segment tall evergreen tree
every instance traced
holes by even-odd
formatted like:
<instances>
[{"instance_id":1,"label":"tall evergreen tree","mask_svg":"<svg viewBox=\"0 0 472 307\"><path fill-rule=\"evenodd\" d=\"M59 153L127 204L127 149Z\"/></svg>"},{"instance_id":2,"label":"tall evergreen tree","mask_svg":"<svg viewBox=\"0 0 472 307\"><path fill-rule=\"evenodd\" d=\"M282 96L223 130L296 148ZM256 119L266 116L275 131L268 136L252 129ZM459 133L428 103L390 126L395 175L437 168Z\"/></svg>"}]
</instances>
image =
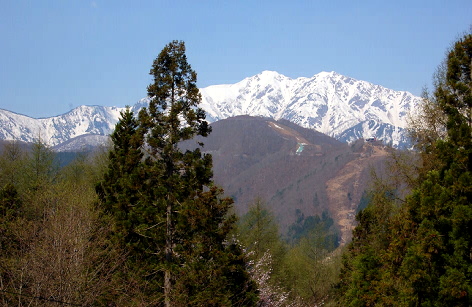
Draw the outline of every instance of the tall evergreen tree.
<instances>
[{"instance_id":1,"label":"tall evergreen tree","mask_svg":"<svg viewBox=\"0 0 472 307\"><path fill-rule=\"evenodd\" d=\"M14 141L3 144L3 150L0 156L0 171L2 175L0 178L0 186L3 186L8 183L15 185L17 189L20 184L24 183L25 165L26 155L24 151L22 150L18 141Z\"/></svg>"},{"instance_id":2,"label":"tall evergreen tree","mask_svg":"<svg viewBox=\"0 0 472 307\"><path fill-rule=\"evenodd\" d=\"M116 224L116 234L118 240L133 245L139 244L141 238L134 228L137 223L135 211L139 211L139 191L146 179L141 164L143 157L142 149L144 137L138 130L138 123L131 110L128 107L121 115L121 119L116 125L115 129L111 136L113 147L109 154L109 164L108 169L104 176L104 184L98 186L98 190L103 199L103 203L105 210L115 216Z\"/></svg>"},{"instance_id":3,"label":"tall evergreen tree","mask_svg":"<svg viewBox=\"0 0 472 307\"><path fill-rule=\"evenodd\" d=\"M354 230L352 241L347 247L347 251L343 256L343 266L341 270L339 286L343 295L342 300L342 304L348 306L362 306L389 305L385 299L389 292L388 285L384 285L382 281L383 275L383 259L386 255L388 247L391 241L389 225L394 211L394 202L391 196L392 192L378 186L369 194L370 201L367 207L358 213L356 217L358 224Z\"/></svg>"},{"instance_id":4,"label":"tall evergreen tree","mask_svg":"<svg viewBox=\"0 0 472 307\"><path fill-rule=\"evenodd\" d=\"M402 270L411 276L411 299L419 304L439 305L458 306L469 306L472 302L472 236L471 232L472 226L472 34L469 33L456 42L448 54L443 78L434 92L435 99L446 118L447 138L436 141L436 145L439 164L435 169L429 172L421 185L413 194L407 203L410 215L417 228L413 241L406 252Z\"/></svg>"},{"instance_id":5,"label":"tall evergreen tree","mask_svg":"<svg viewBox=\"0 0 472 307\"><path fill-rule=\"evenodd\" d=\"M141 110L137 119L128 111L119 122L112 136L114 147L110 156L109 170L98 189L107 210L114 215L119 235L115 236L129 249L132 265L142 271L140 286L151 298L148 303L163 302L165 306L178 305L253 305L257 297L257 292L245 269L245 258L239 247L228 240L228 235L235 221L235 217L227 214L233 201L221 197L223 191L214 187L212 180L212 155L202 153L200 149L201 143L193 150L181 151L179 143L197 136L206 136L212 131L205 119L205 113L198 105L202 98L196 85L196 74L187 62L184 42L174 41L165 46L153 63L150 73L155 81L148 86L149 107Z\"/></svg>"},{"instance_id":6,"label":"tall evergreen tree","mask_svg":"<svg viewBox=\"0 0 472 307\"><path fill-rule=\"evenodd\" d=\"M150 73L154 77L154 82L148 86L148 95L151 99L149 109L143 109L140 113L140 121L148 132L147 142L150 155L156 164L160 166L155 175L161 177L160 184L162 189L160 199L165 209L166 230L165 235L165 260L164 293L166 306L170 306L170 301L172 289L172 267L176 263L174 247L177 243L176 230L177 210L184 200L194 196L194 191L201 190L203 186L210 183L211 177L211 158L201 156L199 149L192 152L182 153L178 147L178 143L198 135L206 136L210 131L205 119L205 112L197 106L201 98L196 82L196 74L187 62L185 51L185 46L183 42L173 41L164 48L153 63Z\"/></svg>"},{"instance_id":7,"label":"tall evergreen tree","mask_svg":"<svg viewBox=\"0 0 472 307\"><path fill-rule=\"evenodd\" d=\"M434 133L419 138L426 157L434 161L434 165L426 161L419 170L418 181L402 207L385 216L382 212L378 201L373 201L367 209L359 214L359 224L356 228L349 251L345 257L341 286L345 302L355 306L384 305L427 306L470 306L472 302L472 114L472 33L468 33L449 50L443 69L439 70L435 91L431 101L427 102L427 108L440 115L441 121L431 121L435 125L426 129ZM444 128L436 125L444 122ZM439 139L430 138L435 134Z\"/></svg>"}]
</instances>

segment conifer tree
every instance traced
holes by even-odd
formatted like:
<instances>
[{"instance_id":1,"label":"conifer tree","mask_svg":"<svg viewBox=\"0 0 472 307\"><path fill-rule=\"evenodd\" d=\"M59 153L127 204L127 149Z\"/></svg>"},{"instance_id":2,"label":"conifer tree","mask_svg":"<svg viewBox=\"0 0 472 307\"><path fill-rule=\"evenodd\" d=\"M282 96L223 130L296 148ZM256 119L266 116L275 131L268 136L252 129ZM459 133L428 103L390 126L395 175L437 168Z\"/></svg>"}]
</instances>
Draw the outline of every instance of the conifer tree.
<instances>
[{"instance_id":1,"label":"conifer tree","mask_svg":"<svg viewBox=\"0 0 472 307\"><path fill-rule=\"evenodd\" d=\"M195 197L194 191L202 189L204 185L209 184L212 175L211 170L211 160L206 157L202 157L198 149L193 152L182 153L178 147L178 143L198 135L206 136L210 131L205 119L205 112L197 106L201 98L196 82L196 74L187 62L185 51L185 46L183 42L173 41L164 48L153 63L150 73L154 77L154 82L148 86L148 95L151 99L149 109L143 109L140 113L140 120L148 134L146 139L150 156L159 167L153 175L163 178L158 182L161 186L161 193L158 197L165 209L165 260L164 293L166 306L169 306L172 289L172 268L176 263L174 247L177 243L176 228L176 216L177 208L186 198Z\"/></svg>"},{"instance_id":2,"label":"conifer tree","mask_svg":"<svg viewBox=\"0 0 472 307\"><path fill-rule=\"evenodd\" d=\"M434 94L426 106L429 110L433 109L435 114L439 114L440 121L432 121L434 126L425 128L432 133L418 138L425 157L435 162L431 164L426 161L418 171L419 175L415 187L402 206L395 211L387 210L388 215L382 214L381 202L373 201L365 211L359 214L359 224L356 228L348 253L346 253L340 286L343 293L344 302L354 306L380 305L431 306L471 306L472 299L472 196L472 33L468 33L449 50L445 63L440 70L436 81ZM430 138L435 134L439 139Z\"/></svg>"},{"instance_id":3,"label":"conifer tree","mask_svg":"<svg viewBox=\"0 0 472 307\"><path fill-rule=\"evenodd\" d=\"M98 185L98 191L102 198L105 210L115 216L116 224L116 235L121 237L116 238L121 242L127 242L127 244L135 245L139 243L141 239L134 228L137 222L135 212L139 210L139 205L137 208L139 191L145 179L141 164L143 156L141 149L144 137L138 130L138 123L131 110L128 108L121 114L121 118L117 124L114 131L111 135L111 139L113 143L113 148L109 154L109 164L108 169L104 176L104 184Z\"/></svg>"},{"instance_id":4,"label":"conifer tree","mask_svg":"<svg viewBox=\"0 0 472 307\"><path fill-rule=\"evenodd\" d=\"M245 248L253 264L251 267L252 274L260 289L260 304L269 304L273 300L277 301L275 297L286 299L286 291L282 288L287 282L285 267L283 262L286 252L286 247L280 236L278 227L272 212L269 211L261 199L256 198L250 206L249 210L241 219L238 223L238 237L241 243ZM280 300L277 302L282 305Z\"/></svg>"},{"instance_id":5,"label":"conifer tree","mask_svg":"<svg viewBox=\"0 0 472 307\"><path fill-rule=\"evenodd\" d=\"M110 300L123 304L122 300L129 300L130 296L132 304L148 304L155 300L160 300L161 294L155 289L161 286L162 280L161 276L155 273L157 264L162 261L155 251L162 245L164 234L161 227L156 227L162 224L161 216L163 211L157 206L153 205L154 193L158 186L157 180L148 174L146 167L149 161L144 158L144 132L134 114L129 108L123 111L114 131L111 135L112 145L108 159L108 167L96 189L102 204L105 214L111 215L113 222L113 230L110 235L110 239L116 248L123 251L127 256L123 264L115 273L115 283L119 285L115 292L106 294Z\"/></svg>"},{"instance_id":6,"label":"conifer tree","mask_svg":"<svg viewBox=\"0 0 472 307\"><path fill-rule=\"evenodd\" d=\"M439 165L429 172L419 188L415 190L407 204L413 223L418 226L413 241L407 250L402 266L403 272L409 272L411 292L410 299L418 304L437 304L442 301L443 306L469 306L472 302L472 236L471 232L472 224L472 34L469 33L456 42L448 54L443 79L437 86L434 95L440 109L446 116L446 138L438 140L436 144Z\"/></svg>"},{"instance_id":7,"label":"conifer tree","mask_svg":"<svg viewBox=\"0 0 472 307\"><path fill-rule=\"evenodd\" d=\"M272 213L266 208L261 199L256 199L249 209L249 211L243 216L239 222L238 232L242 243L246 248L254 254L253 257L256 260L260 259L268 250L272 255L279 262L285 252L279 233L279 230Z\"/></svg>"},{"instance_id":8,"label":"conifer tree","mask_svg":"<svg viewBox=\"0 0 472 307\"><path fill-rule=\"evenodd\" d=\"M197 136L206 136L212 131L205 119L205 113L198 105L202 99L196 84L196 74L187 62L184 42L172 41L160 53L154 61L150 72L154 80L148 87L149 107L141 109L136 120L130 111L124 113L112 136L113 145L108 172L97 189L106 209L114 216L119 234L114 237L129 250L129 265L141 271L136 276L139 292L147 296L138 303L154 304L163 302L165 306L180 305L206 305L211 306L234 305L252 306L257 299L257 291L245 268L246 260L239 246L227 240L236 218L228 213L233 200L222 197L223 190L214 187L212 179L212 155L202 153L200 147L204 145L199 143L194 150L181 151L179 143Z\"/></svg>"},{"instance_id":9,"label":"conifer tree","mask_svg":"<svg viewBox=\"0 0 472 307\"><path fill-rule=\"evenodd\" d=\"M342 301L343 305L350 306L372 306L385 304L385 295L388 291L382 282L383 274L382 270L384 266L382 262L391 241L390 235L389 224L392 218L394 202L391 197L391 191L377 186L369 195L370 201L368 206L356 215L357 225L353 232L352 242L348 245L347 250L343 256L343 266L341 270L339 286L343 294Z\"/></svg>"},{"instance_id":10,"label":"conifer tree","mask_svg":"<svg viewBox=\"0 0 472 307\"><path fill-rule=\"evenodd\" d=\"M24 182L23 178L25 171L25 165L26 155L24 151L22 150L18 141L13 141L7 143L3 145L3 150L0 156L0 171L2 175L0 178L0 186L4 186L5 184L9 183L13 185L18 189L20 185Z\"/></svg>"}]
</instances>

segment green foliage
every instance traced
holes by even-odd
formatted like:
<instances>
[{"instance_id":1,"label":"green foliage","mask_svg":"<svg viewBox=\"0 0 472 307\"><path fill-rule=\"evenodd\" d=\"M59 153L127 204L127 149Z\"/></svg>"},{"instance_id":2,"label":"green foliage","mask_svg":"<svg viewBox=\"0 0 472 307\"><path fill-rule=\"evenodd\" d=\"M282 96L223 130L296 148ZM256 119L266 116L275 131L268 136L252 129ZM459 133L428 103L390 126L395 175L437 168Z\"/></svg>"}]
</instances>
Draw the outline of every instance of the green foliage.
<instances>
[{"instance_id":1,"label":"green foliage","mask_svg":"<svg viewBox=\"0 0 472 307\"><path fill-rule=\"evenodd\" d=\"M45 144L40 141L34 143L31 152L27 171L29 175L28 178L32 189L40 189L44 185L51 183L55 178L58 168L55 162L55 154Z\"/></svg>"},{"instance_id":2,"label":"green foliage","mask_svg":"<svg viewBox=\"0 0 472 307\"><path fill-rule=\"evenodd\" d=\"M21 215L22 205L22 201L14 185L8 184L0 190L0 248L3 257L10 257L16 253L20 245L19 239L14 230L15 226Z\"/></svg>"},{"instance_id":3,"label":"green foliage","mask_svg":"<svg viewBox=\"0 0 472 307\"><path fill-rule=\"evenodd\" d=\"M238 237L245 248L253 254L253 259L259 259L263 256L265 252L270 251L272 255L279 259L284 253L284 247L281 241L277 224L273 215L266 207L260 199L256 199L253 205L249 209L249 210L240 220L238 224Z\"/></svg>"},{"instance_id":4,"label":"green foliage","mask_svg":"<svg viewBox=\"0 0 472 307\"><path fill-rule=\"evenodd\" d=\"M0 157L0 170L2 174L0 178L0 186L4 186L7 184L11 184L18 187L22 184L25 179L25 171L27 155L21 148L18 142L13 142L5 143L2 153Z\"/></svg>"},{"instance_id":5,"label":"green foliage","mask_svg":"<svg viewBox=\"0 0 472 307\"><path fill-rule=\"evenodd\" d=\"M85 157L80 161L73 162L65 168L59 169L54 166L54 155L45 145L37 144L31 152L26 152L19 148L13 147L4 151L0 157L1 162L10 161L17 169L10 169L3 163L0 172L0 177L8 182L0 191L0 288L0 304L6 306L15 305L19 306L45 304L50 297L57 301L82 305L92 305L104 293L107 287L113 287L108 274L119 261L115 251L102 239L109 232L109 226L98 222L99 213L94 205L97 201L93 183L98 179L97 172L101 171L99 165Z\"/></svg>"},{"instance_id":6,"label":"green foliage","mask_svg":"<svg viewBox=\"0 0 472 307\"><path fill-rule=\"evenodd\" d=\"M105 211L111 214L115 217L115 233L114 238L118 244L129 245L143 253L147 249L147 236L139 231L136 226L144 222L141 220L142 210L151 210L146 208L139 196L147 180L145 171L141 163L144 154L139 150L143 144L144 136L137 130L138 124L131 111L128 109L122 113L122 119L116 124L115 131L110 135L113 142L113 149L109 154L109 162L108 169L105 173L103 183L97 186L97 192L102 200ZM146 228L151 225L147 225L141 228Z\"/></svg>"},{"instance_id":7,"label":"green foliage","mask_svg":"<svg viewBox=\"0 0 472 307\"><path fill-rule=\"evenodd\" d=\"M303 213L298 209L296 211L297 220L290 226L288 231L287 238L291 245L295 245L303 238L308 238L315 233L320 236L324 237L322 245L324 249L332 251L339 245L338 240L338 235L334 227L334 221L329 215L327 211L323 212L321 217L317 216L319 215L305 217Z\"/></svg>"},{"instance_id":8,"label":"green foliage","mask_svg":"<svg viewBox=\"0 0 472 307\"><path fill-rule=\"evenodd\" d=\"M18 215L21 208L21 200L18 195L16 188L11 184L7 184L4 188L0 190L0 216L5 219L9 219L13 218Z\"/></svg>"},{"instance_id":9,"label":"green foliage","mask_svg":"<svg viewBox=\"0 0 472 307\"><path fill-rule=\"evenodd\" d=\"M286 278L286 273L284 269L283 263L286 251L286 247L280 237L278 226L272 213L266 207L261 199L256 199L247 212L240 220L238 224L237 235L241 243L244 247L250 259L253 263L260 264L262 270L266 272L266 279L257 282L264 283L268 282L272 286L277 287L281 286ZM271 259L266 263L262 263L265 256Z\"/></svg>"},{"instance_id":10,"label":"green foliage","mask_svg":"<svg viewBox=\"0 0 472 307\"><path fill-rule=\"evenodd\" d=\"M267 207L260 199L256 199L249 209L248 213L242 216L238 224L238 231L237 236L248 253L252 263L251 273L259 285L261 304L281 306L293 304L300 305L316 305L325 302L331 294L331 288L337 279L340 255L331 253L338 244L329 241L334 221L325 213L320 217L311 216L307 218L298 210L299 219L291 228L291 234L296 236L292 241L292 245L287 245L281 237L275 219Z\"/></svg>"},{"instance_id":11,"label":"green foliage","mask_svg":"<svg viewBox=\"0 0 472 307\"><path fill-rule=\"evenodd\" d=\"M343 256L343 266L341 272L341 279L338 286L343 294L343 304L350 306L367 306L380 305L385 302L381 291L389 291L388 287L382 284L382 266L383 259L388 252L388 243L390 240L390 235L389 222L394 215L394 198L392 198L392 192L383 190L378 188L367 197L371 201L364 210L359 211L356 217L358 225L354 230L352 241L349 245L347 251Z\"/></svg>"},{"instance_id":12,"label":"green foliage","mask_svg":"<svg viewBox=\"0 0 472 307\"><path fill-rule=\"evenodd\" d=\"M333 245L327 244L329 233L318 227L313 229L306 236L302 237L288 250L283 263L286 273L286 287L291 290L291 299L301 304L312 305L317 305L325 303L332 294L332 287L336 282L340 265L339 260L339 254L335 253Z\"/></svg>"},{"instance_id":13,"label":"green foliage","mask_svg":"<svg viewBox=\"0 0 472 307\"><path fill-rule=\"evenodd\" d=\"M402 269L417 277L410 284L413 293L409 298L421 304L438 304L438 302L451 306L466 306L472 304L472 261L470 254L472 247L472 239L470 231L472 224L472 160L472 131L471 127L472 93L472 34L467 34L454 45L447 57L447 68L444 81L437 86L435 93L437 103L447 119L446 124L447 137L436 142L437 154L440 164L426 175L425 179L409 200L407 206L413 220L417 226L416 233L411 237L412 242L406 252ZM418 277L422 274L427 277Z\"/></svg>"}]
</instances>

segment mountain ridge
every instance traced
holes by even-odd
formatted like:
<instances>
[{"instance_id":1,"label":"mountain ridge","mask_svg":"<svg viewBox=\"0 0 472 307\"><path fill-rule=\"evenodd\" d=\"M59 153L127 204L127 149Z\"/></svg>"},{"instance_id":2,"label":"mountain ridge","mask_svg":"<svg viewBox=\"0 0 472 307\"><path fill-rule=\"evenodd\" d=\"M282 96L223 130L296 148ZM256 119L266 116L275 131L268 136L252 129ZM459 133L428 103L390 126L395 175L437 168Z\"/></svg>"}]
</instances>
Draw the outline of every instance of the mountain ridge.
<instances>
[{"instance_id":1,"label":"mountain ridge","mask_svg":"<svg viewBox=\"0 0 472 307\"><path fill-rule=\"evenodd\" d=\"M287 119L303 127L313 129L347 142L351 142L358 138L375 137L380 138L397 147L404 147L406 143L405 131L406 125L406 117L409 111L422 100L406 91L394 91L378 85L344 76L334 72L321 72L310 78L303 77L292 79L271 71L265 71L257 75L245 79L235 84L211 86L201 89L203 100L202 105L213 121L233 116L246 114L263 116L273 118L277 120L281 118ZM392 132L398 132L401 136L390 137ZM386 131L389 133L376 133L380 131ZM356 125L358 129L352 130Z\"/></svg>"},{"instance_id":2,"label":"mountain ridge","mask_svg":"<svg viewBox=\"0 0 472 307\"><path fill-rule=\"evenodd\" d=\"M213 85L200 89L202 96L201 107L207 112L207 119L210 123L223 119L240 115L263 116L277 120L285 119L306 128L314 129L344 142L352 142L360 138L376 137L395 147L408 147L408 140L406 134L406 116L422 99L404 91L395 91L368 82L347 77L334 72L321 72L311 77L301 77L292 79L276 72L266 70L254 76L246 78L234 84ZM60 144L84 135L108 135L113 129L124 107L88 106L83 105L59 116L37 119L5 110L0 110L0 139L32 142L40 138L46 144L60 148ZM149 104L150 99L146 97L141 99L132 106L132 110L136 112Z\"/></svg>"}]
</instances>

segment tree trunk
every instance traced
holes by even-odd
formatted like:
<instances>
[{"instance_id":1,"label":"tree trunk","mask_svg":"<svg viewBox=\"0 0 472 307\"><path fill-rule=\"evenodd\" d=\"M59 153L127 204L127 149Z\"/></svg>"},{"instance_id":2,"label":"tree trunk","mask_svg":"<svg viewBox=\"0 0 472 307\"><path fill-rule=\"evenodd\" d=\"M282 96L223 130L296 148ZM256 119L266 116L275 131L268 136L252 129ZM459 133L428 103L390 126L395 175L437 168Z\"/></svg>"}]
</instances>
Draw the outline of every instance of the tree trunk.
<instances>
[{"instance_id":1,"label":"tree trunk","mask_svg":"<svg viewBox=\"0 0 472 307\"><path fill-rule=\"evenodd\" d=\"M166 307L171 307L171 302L170 297L172 288L171 281L171 268L170 268L172 261L172 215L171 217L172 209L172 203L169 198L167 203L166 222L166 244L165 249L166 267L164 279L164 298Z\"/></svg>"}]
</instances>

